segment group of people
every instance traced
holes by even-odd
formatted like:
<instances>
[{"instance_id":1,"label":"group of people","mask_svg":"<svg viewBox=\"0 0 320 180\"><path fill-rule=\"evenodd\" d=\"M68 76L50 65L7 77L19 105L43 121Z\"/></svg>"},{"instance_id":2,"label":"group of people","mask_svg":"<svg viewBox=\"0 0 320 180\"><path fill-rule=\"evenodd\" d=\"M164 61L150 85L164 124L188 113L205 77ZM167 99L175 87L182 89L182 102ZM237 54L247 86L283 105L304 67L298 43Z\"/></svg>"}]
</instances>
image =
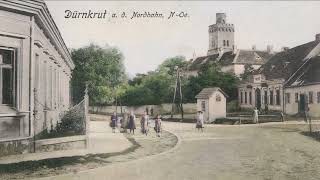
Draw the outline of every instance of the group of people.
<instances>
[{"instance_id":1,"label":"group of people","mask_svg":"<svg viewBox=\"0 0 320 180\"><path fill-rule=\"evenodd\" d=\"M125 133L129 128L129 133L132 134L130 133L134 134L135 133L136 125L136 119L137 119L134 113L132 112L129 114L125 114L120 120L116 114L115 111L111 117L111 122L112 132L115 133L115 129L118 128L119 130L122 129ZM145 111L140 120L141 132L147 136L149 132L150 123L150 119L148 113ZM158 137L160 137L162 128L162 123L161 116L159 115L157 115L154 120L154 129Z\"/></svg>"}]
</instances>

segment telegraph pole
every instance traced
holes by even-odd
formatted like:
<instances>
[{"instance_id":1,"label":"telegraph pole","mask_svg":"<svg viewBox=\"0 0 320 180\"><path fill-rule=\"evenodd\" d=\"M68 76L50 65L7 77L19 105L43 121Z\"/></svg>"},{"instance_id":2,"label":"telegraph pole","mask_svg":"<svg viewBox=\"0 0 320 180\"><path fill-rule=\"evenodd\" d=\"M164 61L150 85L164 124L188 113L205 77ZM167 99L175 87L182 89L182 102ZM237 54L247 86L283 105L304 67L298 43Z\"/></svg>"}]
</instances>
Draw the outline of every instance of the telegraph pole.
<instances>
[{"instance_id":1,"label":"telegraph pole","mask_svg":"<svg viewBox=\"0 0 320 180\"><path fill-rule=\"evenodd\" d=\"M171 118L173 118L174 109L175 105L180 110L181 114L181 117L182 121L184 117L183 106L182 97L181 80L181 75L180 68L177 66L175 66L176 74L175 87L173 99L172 103ZM179 102L176 102L176 97L179 96ZM178 96L177 94L178 92Z\"/></svg>"}]
</instances>

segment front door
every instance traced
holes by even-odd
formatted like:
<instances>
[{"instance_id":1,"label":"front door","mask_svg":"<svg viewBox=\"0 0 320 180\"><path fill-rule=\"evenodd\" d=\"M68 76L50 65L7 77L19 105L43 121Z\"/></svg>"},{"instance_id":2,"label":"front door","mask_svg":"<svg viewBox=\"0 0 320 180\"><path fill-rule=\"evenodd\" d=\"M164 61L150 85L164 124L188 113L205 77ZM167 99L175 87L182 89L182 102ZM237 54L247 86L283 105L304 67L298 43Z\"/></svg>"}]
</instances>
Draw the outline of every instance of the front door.
<instances>
[{"instance_id":1,"label":"front door","mask_svg":"<svg viewBox=\"0 0 320 180\"><path fill-rule=\"evenodd\" d=\"M302 113L305 112L306 103L306 99L304 94L300 94L300 98L298 108L298 112Z\"/></svg>"}]
</instances>

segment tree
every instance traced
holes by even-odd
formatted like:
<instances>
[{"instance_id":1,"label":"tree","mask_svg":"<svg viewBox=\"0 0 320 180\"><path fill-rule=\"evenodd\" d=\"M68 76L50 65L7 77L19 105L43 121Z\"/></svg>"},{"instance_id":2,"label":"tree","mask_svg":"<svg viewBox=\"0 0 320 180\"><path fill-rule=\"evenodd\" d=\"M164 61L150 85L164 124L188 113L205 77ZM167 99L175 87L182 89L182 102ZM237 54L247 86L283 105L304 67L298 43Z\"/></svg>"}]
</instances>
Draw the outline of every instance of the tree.
<instances>
[{"instance_id":1,"label":"tree","mask_svg":"<svg viewBox=\"0 0 320 180\"><path fill-rule=\"evenodd\" d=\"M188 83L183 87L184 99L185 102L194 102L196 101L195 97L203 88L210 87L219 87L229 95L230 99L233 99L237 97L237 86L238 78L232 74L228 73L225 73L221 72L220 68L217 64L213 63L207 66L203 66L200 70L198 76L194 77L195 76L191 76L188 80Z\"/></svg>"},{"instance_id":2,"label":"tree","mask_svg":"<svg viewBox=\"0 0 320 180\"><path fill-rule=\"evenodd\" d=\"M90 104L109 104L114 101L114 89L126 80L125 69L123 63L123 56L121 52L116 48L107 46L103 47L98 47L100 46L92 44L82 48L72 50L71 53L72 58L75 64L75 68L72 74L72 82L71 80L72 88L73 102L77 103L83 99L84 91L85 87L85 83L89 83L89 90Z\"/></svg>"},{"instance_id":3,"label":"tree","mask_svg":"<svg viewBox=\"0 0 320 180\"><path fill-rule=\"evenodd\" d=\"M245 80L246 79L251 75L254 70L254 69L250 64L246 64L244 67L244 73L240 75L241 79Z\"/></svg>"},{"instance_id":4,"label":"tree","mask_svg":"<svg viewBox=\"0 0 320 180\"><path fill-rule=\"evenodd\" d=\"M175 74L175 67L177 66L181 69L185 69L187 66L187 62L184 56L174 56L176 57L168 58L163 62L163 63L158 66L157 71L160 72L165 72L172 76Z\"/></svg>"}]
</instances>

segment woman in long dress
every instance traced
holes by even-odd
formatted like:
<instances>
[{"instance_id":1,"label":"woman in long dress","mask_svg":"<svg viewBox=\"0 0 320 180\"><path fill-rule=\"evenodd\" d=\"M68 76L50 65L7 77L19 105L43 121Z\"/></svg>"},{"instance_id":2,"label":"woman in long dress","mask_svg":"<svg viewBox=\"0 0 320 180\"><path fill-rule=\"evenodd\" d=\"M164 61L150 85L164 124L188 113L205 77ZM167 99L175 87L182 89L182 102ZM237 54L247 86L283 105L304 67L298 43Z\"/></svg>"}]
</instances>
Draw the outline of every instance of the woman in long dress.
<instances>
[{"instance_id":1,"label":"woman in long dress","mask_svg":"<svg viewBox=\"0 0 320 180\"><path fill-rule=\"evenodd\" d=\"M258 117L259 115L259 111L256 106L253 113L253 119L254 117L253 122L255 123L259 123Z\"/></svg>"},{"instance_id":2,"label":"woman in long dress","mask_svg":"<svg viewBox=\"0 0 320 180\"><path fill-rule=\"evenodd\" d=\"M146 135L148 134L148 122L149 118L146 111L145 113L144 111L144 114L141 118L141 132Z\"/></svg>"},{"instance_id":3,"label":"woman in long dress","mask_svg":"<svg viewBox=\"0 0 320 180\"><path fill-rule=\"evenodd\" d=\"M161 130L162 122L160 115L157 115L155 121L155 128L154 128L156 132L158 137L160 137Z\"/></svg>"},{"instance_id":4,"label":"woman in long dress","mask_svg":"<svg viewBox=\"0 0 320 180\"><path fill-rule=\"evenodd\" d=\"M128 129L129 127L130 130L130 134L132 131L134 135L134 130L136 129L135 120L135 116L133 112L132 111L129 117Z\"/></svg>"}]
</instances>

